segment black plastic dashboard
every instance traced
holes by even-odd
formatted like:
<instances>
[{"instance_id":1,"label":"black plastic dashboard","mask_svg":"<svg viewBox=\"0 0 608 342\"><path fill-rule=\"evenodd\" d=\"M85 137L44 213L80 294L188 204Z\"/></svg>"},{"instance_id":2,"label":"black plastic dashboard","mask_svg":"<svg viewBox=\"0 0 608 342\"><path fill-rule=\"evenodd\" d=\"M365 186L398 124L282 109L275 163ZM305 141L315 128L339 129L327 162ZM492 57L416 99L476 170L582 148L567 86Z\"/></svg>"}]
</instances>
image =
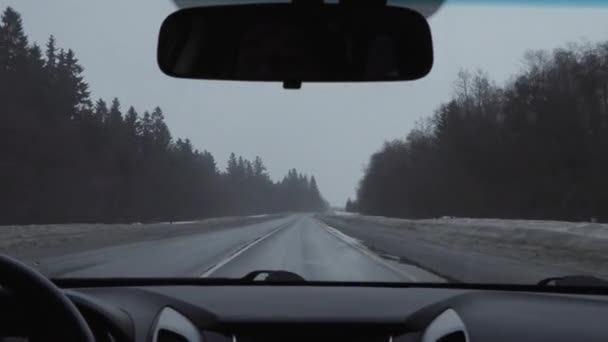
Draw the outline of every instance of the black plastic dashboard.
<instances>
[{"instance_id":1,"label":"black plastic dashboard","mask_svg":"<svg viewBox=\"0 0 608 342\"><path fill-rule=\"evenodd\" d=\"M451 288L318 286L251 286L239 285L217 286L199 286L106 287L71 289L65 291L101 339L108 342L131 341L187 342L286 341L422 341L426 342L475 341L606 341L608 337L608 297L604 296L456 289Z\"/></svg>"}]
</instances>

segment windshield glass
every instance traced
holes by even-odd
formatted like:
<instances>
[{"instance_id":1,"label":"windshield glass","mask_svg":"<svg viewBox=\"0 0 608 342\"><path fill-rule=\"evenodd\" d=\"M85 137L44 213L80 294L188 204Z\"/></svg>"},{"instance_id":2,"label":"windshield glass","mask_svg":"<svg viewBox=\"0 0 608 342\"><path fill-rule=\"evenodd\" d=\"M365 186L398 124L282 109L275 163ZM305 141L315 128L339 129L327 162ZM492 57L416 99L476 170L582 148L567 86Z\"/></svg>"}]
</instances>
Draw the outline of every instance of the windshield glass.
<instances>
[{"instance_id":1,"label":"windshield glass","mask_svg":"<svg viewBox=\"0 0 608 342\"><path fill-rule=\"evenodd\" d=\"M304 83L300 90L285 90L280 83L201 81L171 78L163 74L156 63L157 34L164 18L178 8L169 0L144 1L0 0L0 252L19 259L50 277L242 277L255 270L282 270L296 273L307 280L332 281L504 283L534 284L545 278L568 275L587 275L608 279L608 100L608 9L599 1L579 6L574 2L448 1L429 18L436 60L430 75L418 81L341 84Z\"/></svg>"}]
</instances>

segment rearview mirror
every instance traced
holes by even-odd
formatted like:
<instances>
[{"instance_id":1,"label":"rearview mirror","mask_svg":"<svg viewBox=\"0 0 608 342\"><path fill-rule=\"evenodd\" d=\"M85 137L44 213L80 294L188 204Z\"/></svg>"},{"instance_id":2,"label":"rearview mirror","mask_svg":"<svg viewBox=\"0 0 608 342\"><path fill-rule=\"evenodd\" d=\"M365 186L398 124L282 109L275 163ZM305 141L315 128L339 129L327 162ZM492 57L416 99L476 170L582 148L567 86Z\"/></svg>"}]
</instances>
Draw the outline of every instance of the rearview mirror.
<instances>
[{"instance_id":1,"label":"rearview mirror","mask_svg":"<svg viewBox=\"0 0 608 342\"><path fill-rule=\"evenodd\" d=\"M160 30L157 55L159 67L165 73L173 77L219 80L264 81L277 81L298 87L301 82L349 82L414 80L427 75L433 65L433 53L430 29L425 18L413 10L398 7L382 6L369 7L340 4L306 4L302 1L295 4L265 4L214 6L183 9L172 14L164 21Z\"/></svg>"}]
</instances>

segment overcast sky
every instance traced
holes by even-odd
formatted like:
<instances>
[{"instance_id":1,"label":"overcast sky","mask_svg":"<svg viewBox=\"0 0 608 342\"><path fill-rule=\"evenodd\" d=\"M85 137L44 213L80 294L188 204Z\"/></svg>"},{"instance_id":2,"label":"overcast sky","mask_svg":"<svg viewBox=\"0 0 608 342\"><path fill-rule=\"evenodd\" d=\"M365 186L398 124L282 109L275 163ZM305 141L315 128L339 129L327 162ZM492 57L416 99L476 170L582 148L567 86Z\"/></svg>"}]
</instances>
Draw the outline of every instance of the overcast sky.
<instances>
[{"instance_id":1,"label":"overcast sky","mask_svg":"<svg viewBox=\"0 0 608 342\"><path fill-rule=\"evenodd\" d=\"M608 40L608 8L543 8L458 5L449 3L430 20L434 38L436 59L433 71L423 80L408 83L342 84L329 85L305 84L301 90L283 90L281 84L244 83L177 80L165 76L158 70L155 60L156 39L160 23L175 7L167 0L0 0L1 7L12 6L22 14L26 31L30 38L43 46L49 35L54 34L60 46L73 49L82 64L94 98L119 98L124 108L132 104L140 113L157 105L162 107L174 137L189 137L197 148L211 151L222 170L230 151L251 158L260 154L274 179L281 177L293 166L302 172L315 175L324 196L334 205L343 205L347 197L353 196L364 167L370 155L381 147L385 140L404 137L417 119L431 115L440 103L449 98L453 81L460 68L482 68L500 83L522 67L522 55L529 48L553 49L569 42Z\"/></svg>"}]
</instances>

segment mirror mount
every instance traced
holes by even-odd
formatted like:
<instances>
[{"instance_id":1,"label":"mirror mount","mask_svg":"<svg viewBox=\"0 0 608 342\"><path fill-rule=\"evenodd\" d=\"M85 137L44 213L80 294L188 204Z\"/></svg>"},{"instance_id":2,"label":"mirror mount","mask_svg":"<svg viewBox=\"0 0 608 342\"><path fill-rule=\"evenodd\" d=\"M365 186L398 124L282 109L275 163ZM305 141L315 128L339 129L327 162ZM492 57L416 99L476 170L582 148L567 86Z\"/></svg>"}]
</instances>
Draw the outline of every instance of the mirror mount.
<instances>
[{"instance_id":1,"label":"mirror mount","mask_svg":"<svg viewBox=\"0 0 608 342\"><path fill-rule=\"evenodd\" d=\"M291 3L293 6L309 8L312 7L320 7L324 5L324 0L292 0ZM283 83L283 89L290 90L297 90L301 89L302 85L302 80L283 80L282 85Z\"/></svg>"},{"instance_id":2,"label":"mirror mount","mask_svg":"<svg viewBox=\"0 0 608 342\"><path fill-rule=\"evenodd\" d=\"M302 81L300 80L286 80L284 81L283 82L283 89L296 90L297 90L301 89L302 85Z\"/></svg>"},{"instance_id":3,"label":"mirror mount","mask_svg":"<svg viewBox=\"0 0 608 342\"><path fill-rule=\"evenodd\" d=\"M359 6L386 6L388 0L339 0L339 5L344 6L354 7ZM292 0L291 2L294 6L303 7L314 7L319 6L319 7L324 5L324 0ZM301 89L302 85L302 80L285 80L281 83L283 84L283 89L293 90L297 90Z\"/></svg>"}]
</instances>

